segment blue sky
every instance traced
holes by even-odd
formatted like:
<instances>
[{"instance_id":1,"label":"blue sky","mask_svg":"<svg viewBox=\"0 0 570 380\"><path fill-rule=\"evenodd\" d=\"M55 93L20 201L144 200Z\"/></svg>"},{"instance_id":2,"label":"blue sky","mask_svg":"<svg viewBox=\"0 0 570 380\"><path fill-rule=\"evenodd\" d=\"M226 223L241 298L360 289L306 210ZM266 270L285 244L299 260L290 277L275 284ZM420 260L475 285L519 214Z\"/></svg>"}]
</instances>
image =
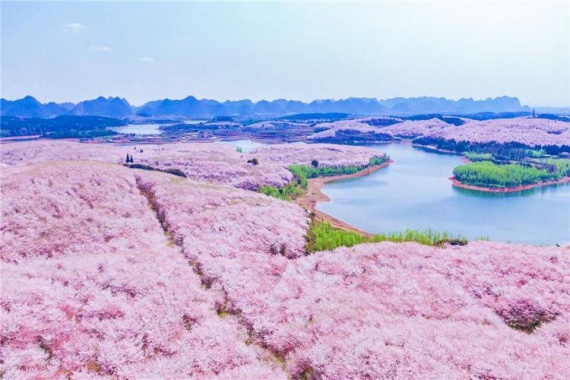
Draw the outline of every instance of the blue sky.
<instances>
[{"instance_id":1,"label":"blue sky","mask_svg":"<svg viewBox=\"0 0 570 380\"><path fill-rule=\"evenodd\" d=\"M1 6L1 96L12 100L30 94L42 101L77 101L100 96L122 96L136 105L158 98L182 98L189 95L220 100L249 98L253 100L283 98L305 100L354 97L441 96L451 98L472 97L476 99L505 95L518 96L524 104L536 106L570 106L570 27L568 3L435 3L215 3L161 2L3 2Z\"/></svg>"}]
</instances>

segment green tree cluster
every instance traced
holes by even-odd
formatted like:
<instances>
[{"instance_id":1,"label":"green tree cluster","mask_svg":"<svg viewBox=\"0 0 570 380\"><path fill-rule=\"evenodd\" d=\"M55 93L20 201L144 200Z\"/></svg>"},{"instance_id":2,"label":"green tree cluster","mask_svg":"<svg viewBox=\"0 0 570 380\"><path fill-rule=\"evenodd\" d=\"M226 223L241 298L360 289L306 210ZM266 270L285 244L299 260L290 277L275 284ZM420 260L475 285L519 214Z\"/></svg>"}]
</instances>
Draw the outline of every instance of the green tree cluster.
<instances>
[{"instance_id":1,"label":"green tree cluster","mask_svg":"<svg viewBox=\"0 0 570 380\"><path fill-rule=\"evenodd\" d=\"M492 161L494 158L492 154L490 153L481 153L471 152L467 152L463 154L466 158L473 162L484 161Z\"/></svg>"},{"instance_id":2,"label":"green tree cluster","mask_svg":"<svg viewBox=\"0 0 570 380\"><path fill-rule=\"evenodd\" d=\"M303 190L294 180L285 186L278 188L270 185L264 186L260 186L259 191L263 194L284 200L290 201L297 198L303 194Z\"/></svg>"},{"instance_id":3,"label":"green tree cluster","mask_svg":"<svg viewBox=\"0 0 570 380\"><path fill-rule=\"evenodd\" d=\"M62 115L57 117L49 119L31 118L23 118L8 116L2 116L0 123L0 137L26 136L29 135L40 135L45 138L91 138L116 135L117 133L106 128L127 125L126 121L111 118L94 116L82 116Z\"/></svg>"},{"instance_id":4,"label":"green tree cluster","mask_svg":"<svg viewBox=\"0 0 570 380\"><path fill-rule=\"evenodd\" d=\"M532 184L559 179L564 175L562 165L559 170L557 165L552 164L550 170L516 164L499 165L488 161L481 161L459 166L454 169L453 174L456 179L465 184L484 187L498 188L505 187L514 187Z\"/></svg>"},{"instance_id":5,"label":"green tree cluster","mask_svg":"<svg viewBox=\"0 0 570 380\"><path fill-rule=\"evenodd\" d=\"M433 146L438 149L452 151L460 153L488 153L492 155L494 160L503 161L522 161L528 157L535 158L542 157L546 154L554 155L558 155L564 152L570 152L570 146L565 145L557 146L536 146L532 147L518 142L499 143L497 142L483 142L456 141L453 139L447 140L441 137L431 137L419 137L413 140L414 144L429 146Z\"/></svg>"},{"instance_id":6,"label":"green tree cluster","mask_svg":"<svg viewBox=\"0 0 570 380\"><path fill-rule=\"evenodd\" d=\"M324 176L331 176L338 175L353 174L372 166L376 166L384 163L389 160L389 156L382 156L380 157L374 157L370 159L369 164L360 166L353 165L349 166L334 167L328 166L319 166L318 161L313 159L311 166L307 165L290 165L289 170L293 173L294 179L283 187L279 188L272 186L260 186L259 191L264 194L285 200L291 200L303 195L307 187L309 178L314 178Z\"/></svg>"}]
</instances>

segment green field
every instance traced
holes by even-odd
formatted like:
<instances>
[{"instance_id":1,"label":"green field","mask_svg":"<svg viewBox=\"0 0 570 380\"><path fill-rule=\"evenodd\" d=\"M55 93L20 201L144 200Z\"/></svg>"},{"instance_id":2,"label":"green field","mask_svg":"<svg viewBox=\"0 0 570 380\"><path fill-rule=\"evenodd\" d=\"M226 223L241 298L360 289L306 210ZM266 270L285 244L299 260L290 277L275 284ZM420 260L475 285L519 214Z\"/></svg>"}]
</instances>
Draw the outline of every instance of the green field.
<instances>
[{"instance_id":1,"label":"green field","mask_svg":"<svg viewBox=\"0 0 570 380\"><path fill-rule=\"evenodd\" d=\"M411 230L409 229L404 232L394 232L383 234L375 234L371 237L366 237L358 233L333 227L327 222L319 222L313 219L306 237L306 243L305 250L309 253L326 250L332 250L340 246L351 247L358 244L367 243L372 243L388 241L393 242L414 242L426 245L435 246L442 246L447 244L454 245L463 245L467 244L467 240L461 236L454 236L445 232L442 233L430 230Z\"/></svg>"}]
</instances>

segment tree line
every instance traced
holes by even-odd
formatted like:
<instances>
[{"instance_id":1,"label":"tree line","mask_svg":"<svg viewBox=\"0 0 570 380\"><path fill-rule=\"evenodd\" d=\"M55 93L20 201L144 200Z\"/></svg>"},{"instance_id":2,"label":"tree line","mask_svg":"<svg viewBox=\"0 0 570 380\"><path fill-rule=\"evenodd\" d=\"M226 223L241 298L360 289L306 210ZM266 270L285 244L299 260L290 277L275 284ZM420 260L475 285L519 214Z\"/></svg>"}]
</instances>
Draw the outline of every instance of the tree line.
<instances>
[{"instance_id":1,"label":"tree line","mask_svg":"<svg viewBox=\"0 0 570 380\"><path fill-rule=\"evenodd\" d=\"M389 156L385 155L383 156L372 157L367 165L334 166L321 166L317 160L312 160L311 165L290 165L288 169L293 173L293 180L286 185L280 188L270 185L264 186L260 186L259 191L264 194L285 200L290 200L295 199L303 195L307 187L309 178L313 178L326 176L343 175L353 174L373 166L378 166L390 160Z\"/></svg>"},{"instance_id":2,"label":"tree line","mask_svg":"<svg viewBox=\"0 0 570 380\"><path fill-rule=\"evenodd\" d=\"M29 118L30 119L6 116L3 116L1 122L0 137L28 136L35 135L39 135L45 138L89 138L114 135L118 133L106 128L128 125L125 121L111 118L94 116L71 116L65 115L51 119Z\"/></svg>"},{"instance_id":3,"label":"tree line","mask_svg":"<svg viewBox=\"0 0 570 380\"><path fill-rule=\"evenodd\" d=\"M549 181L558 180L564 176L570 175L570 163L560 160L546 160L540 167L536 167L528 165L514 164L506 164L502 165L487 161L476 162L456 167L453 172L455 178L462 183L476 186L493 188L510 187L515 187Z\"/></svg>"},{"instance_id":4,"label":"tree line","mask_svg":"<svg viewBox=\"0 0 570 380\"><path fill-rule=\"evenodd\" d=\"M533 147L517 142L500 143L496 142L488 142L484 143L464 141L457 141L453 139L448 140L441 137L419 137L413 140L414 144L437 147L437 149L451 151L459 153L471 152L472 153L488 153L498 160L507 160L522 161L527 157L531 157L535 156L536 152L540 152L550 155L559 155L563 153L570 153L570 146L566 145L538 145Z\"/></svg>"}]
</instances>

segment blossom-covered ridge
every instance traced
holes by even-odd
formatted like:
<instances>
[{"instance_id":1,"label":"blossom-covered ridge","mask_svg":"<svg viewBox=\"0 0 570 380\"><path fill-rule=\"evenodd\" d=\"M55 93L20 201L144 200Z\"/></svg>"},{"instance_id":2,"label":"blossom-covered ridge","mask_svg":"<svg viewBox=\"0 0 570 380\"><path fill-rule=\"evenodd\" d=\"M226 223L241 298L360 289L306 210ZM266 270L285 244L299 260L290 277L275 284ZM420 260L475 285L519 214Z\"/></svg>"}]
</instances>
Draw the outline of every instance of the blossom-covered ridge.
<instances>
[{"instance_id":1,"label":"blossom-covered ridge","mask_svg":"<svg viewBox=\"0 0 570 380\"><path fill-rule=\"evenodd\" d=\"M197 228L196 224L210 214L205 211L190 211L180 203L165 201L160 205L174 238L183 242L183 250L187 258L195 262L208 277L208 283L222 287L227 295L228 309L240 317L257 341L286 360L288 373L294 377L312 375L316 378L457 377L494 377L519 378L533 370L545 377L569 374L563 360L570 352L569 337L570 296L567 291L570 277L570 253L567 249L480 242L470 243L467 247L441 248L391 243L369 244L306 256L289 255L289 245L279 254L282 241L276 241L276 250L266 243L235 251L224 238L216 249L212 244L203 250L195 249L218 237L215 229ZM184 187L162 182L154 182L159 199L188 199ZM288 243L301 238L300 233L290 228Z\"/></svg>"},{"instance_id":2,"label":"blossom-covered ridge","mask_svg":"<svg viewBox=\"0 0 570 380\"><path fill-rule=\"evenodd\" d=\"M133 157L135 163L147 165L161 169L180 169L191 179L230 185L236 187L256 191L262 184L280 187L292 180L292 174L287 168L292 164L310 164L312 160L317 160L324 165L334 166L367 165L372 157L383 155L376 150L370 148L320 144L311 145L301 144L285 144L268 146L249 153L240 153L234 148L225 144L176 144L129 146L115 146L107 144L85 144L73 142L44 140L38 141L3 144L0 153L2 163L11 166L18 166L48 161L69 160L93 160L117 163L124 163L127 153ZM247 161L257 158L258 165L253 165Z\"/></svg>"},{"instance_id":3,"label":"blossom-covered ridge","mask_svg":"<svg viewBox=\"0 0 570 380\"><path fill-rule=\"evenodd\" d=\"M120 378L214 378L286 378L282 368L268 350L249 344L248 330L233 316L219 315L226 301L221 289L205 289L202 279L181 253L179 247L169 237L145 194L143 176L164 177L168 182L173 176L132 170L112 164L86 162L56 162L2 170L2 245L0 249L2 288L0 296L1 342L0 354L2 365L0 371L6 379L116 376ZM228 188L235 193L226 200L220 191L215 201L245 203L249 195L266 200L264 196ZM198 194L205 208L212 199L204 197L207 189ZM209 185L193 183L187 186L202 190Z\"/></svg>"},{"instance_id":4,"label":"blossom-covered ridge","mask_svg":"<svg viewBox=\"0 0 570 380\"><path fill-rule=\"evenodd\" d=\"M331 123L321 123L315 126L315 129L324 131L317 132L307 137L307 141L312 142L325 142L348 143L372 143L392 140L392 138L389 134L385 133L383 129L371 126L364 121L359 119L353 120L344 120Z\"/></svg>"},{"instance_id":5,"label":"blossom-covered ridge","mask_svg":"<svg viewBox=\"0 0 570 380\"><path fill-rule=\"evenodd\" d=\"M208 165L217 168L252 157L276 171L294 163L309 164L316 154L320 163L367 163L373 150L322 145L269 147L244 155L229 147L183 145L130 147L97 146L64 142L3 145L1 180L2 244L0 248L1 372L4 378L94 378L103 375L125 378L492 378L570 378L566 359L570 354L570 251L566 248L475 242L459 247L436 248L409 243L368 244L305 255L304 248L308 222L307 213L297 205L235 188L237 182L208 183L206 176ZM172 162L197 170L192 179L119 166L128 150L138 162L164 168L173 167ZM82 157L110 162L78 161Z\"/></svg>"},{"instance_id":6,"label":"blossom-covered ridge","mask_svg":"<svg viewBox=\"0 0 570 380\"><path fill-rule=\"evenodd\" d=\"M432 139L441 138L447 140L453 140L457 142L480 143L496 143L500 144L511 143L519 143L530 147L541 146L570 146L570 123L562 121L524 117L517 118L484 120L483 121L464 119L465 124L457 126L435 119L423 121L408 121L387 127L381 130L394 136L415 137L422 137Z\"/></svg>"},{"instance_id":7,"label":"blossom-covered ridge","mask_svg":"<svg viewBox=\"0 0 570 380\"><path fill-rule=\"evenodd\" d=\"M505 143L516 142L532 147L537 146L570 146L570 123L561 121L520 117L520 118L490 120L482 121L471 120L462 126L431 131L423 136L436 138L441 137L447 140L464 141L472 143L483 143L490 142Z\"/></svg>"},{"instance_id":8,"label":"blossom-covered ridge","mask_svg":"<svg viewBox=\"0 0 570 380\"><path fill-rule=\"evenodd\" d=\"M370 126L368 119L360 119L346 120L330 123L322 123L316 126L325 130L308 136L307 141L345 142L358 141L372 142L385 140L417 138L453 140L457 142L482 143L519 143L530 147L539 146L570 146L570 123L562 121L527 117L516 117L518 118L494 119L481 121L464 118L453 118L465 123L461 125L454 125L438 118L423 120L406 120L394 119L394 124L387 126Z\"/></svg>"}]
</instances>

